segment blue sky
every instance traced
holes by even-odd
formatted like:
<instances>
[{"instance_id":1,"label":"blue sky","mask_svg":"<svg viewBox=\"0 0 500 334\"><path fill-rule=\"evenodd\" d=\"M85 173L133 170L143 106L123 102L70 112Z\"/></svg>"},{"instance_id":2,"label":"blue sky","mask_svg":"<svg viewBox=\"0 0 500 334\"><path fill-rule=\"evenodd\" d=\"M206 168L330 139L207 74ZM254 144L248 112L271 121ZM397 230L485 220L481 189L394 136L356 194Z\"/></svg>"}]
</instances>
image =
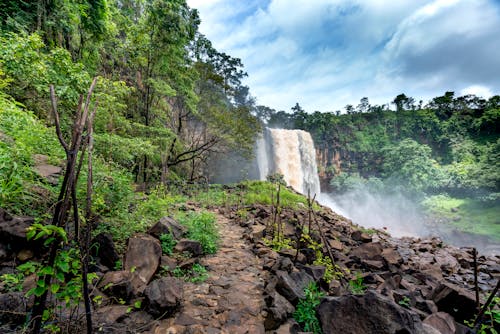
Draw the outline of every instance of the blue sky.
<instances>
[{"instance_id":1,"label":"blue sky","mask_svg":"<svg viewBox=\"0 0 500 334\"><path fill-rule=\"evenodd\" d=\"M400 92L425 102L448 91L455 91L457 95L474 94L486 97L500 93L500 0L494 0L247 0L187 0L190 6L199 10L202 22L199 30L210 39L216 48L242 60L249 75L245 80L258 104L288 111L298 101L307 112L340 110L347 104L357 105L362 97L368 97L372 104L390 103Z\"/></svg>"}]
</instances>

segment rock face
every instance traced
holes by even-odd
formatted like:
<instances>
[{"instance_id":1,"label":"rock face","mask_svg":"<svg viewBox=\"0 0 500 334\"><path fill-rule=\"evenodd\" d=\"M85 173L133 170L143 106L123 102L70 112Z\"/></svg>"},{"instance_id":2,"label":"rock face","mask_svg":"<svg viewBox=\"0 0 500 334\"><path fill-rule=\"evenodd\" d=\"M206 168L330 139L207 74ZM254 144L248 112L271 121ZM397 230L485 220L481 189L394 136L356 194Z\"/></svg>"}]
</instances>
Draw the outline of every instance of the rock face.
<instances>
[{"instance_id":1,"label":"rock face","mask_svg":"<svg viewBox=\"0 0 500 334\"><path fill-rule=\"evenodd\" d=\"M182 299L183 284L180 280L170 277L165 277L160 279L155 280L148 285L144 292L146 299L148 312L157 317L173 311L178 306Z\"/></svg>"},{"instance_id":2,"label":"rock face","mask_svg":"<svg viewBox=\"0 0 500 334\"><path fill-rule=\"evenodd\" d=\"M143 234L139 234L129 239L128 246L125 258L124 269L132 273L132 282L136 294L142 292L158 269L162 252L159 241L150 235Z\"/></svg>"},{"instance_id":3,"label":"rock face","mask_svg":"<svg viewBox=\"0 0 500 334\"><path fill-rule=\"evenodd\" d=\"M26 310L23 293L19 292L11 292L0 295L0 325L5 324L11 324L15 325L20 324L25 320Z\"/></svg>"},{"instance_id":4,"label":"rock face","mask_svg":"<svg viewBox=\"0 0 500 334\"><path fill-rule=\"evenodd\" d=\"M324 334L332 334L336 333L351 334L367 333L376 334L395 334L399 333L418 334L425 333L422 324L417 314L400 306L389 299L373 291L368 291L365 295L359 296L350 295L339 297L328 297L324 298L318 308L318 313L320 321Z\"/></svg>"},{"instance_id":5,"label":"rock face","mask_svg":"<svg viewBox=\"0 0 500 334\"><path fill-rule=\"evenodd\" d=\"M109 233L100 233L92 240L91 245L97 245L97 247L92 247L92 255L99 257L101 263L111 269L113 269L120 258L116 250L112 237Z\"/></svg>"},{"instance_id":6,"label":"rock face","mask_svg":"<svg viewBox=\"0 0 500 334\"><path fill-rule=\"evenodd\" d=\"M185 239L181 239L176 245L174 249L175 251L180 253L187 252L188 252L194 256L198 256L202 255L203 252L202 245L197 241Z\"/></svg>"},{"instance_id":7,"label":"rock face","mask_svg":"<svg viewBox=\"0 0 500 334\"><path fill-rule=\"evenodd\" d=\"M154 236L154 237L159 238L162 234L166 234L170 233L176 239L182 238L187 231L186 227L178 223L177 221L170 217L163 217L154 226L149 229L148 233Z\"/></svg>"}]
</instances>

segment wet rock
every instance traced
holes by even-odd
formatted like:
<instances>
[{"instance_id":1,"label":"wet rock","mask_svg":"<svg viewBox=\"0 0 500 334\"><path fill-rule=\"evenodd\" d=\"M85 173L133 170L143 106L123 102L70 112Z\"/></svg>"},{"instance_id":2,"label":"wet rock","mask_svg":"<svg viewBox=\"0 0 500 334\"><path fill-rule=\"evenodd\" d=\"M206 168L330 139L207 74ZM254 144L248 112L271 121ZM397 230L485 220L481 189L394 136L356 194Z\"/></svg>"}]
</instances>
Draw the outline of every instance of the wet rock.
<instances>
[{"instance_id":1,"label":"wet rock","mask_svg":"<svg viewBox=\"0 0 500 334\"><path fill-rule=\"evenodd\" d=\"M124 300L129 301L132 295L133 291L132 278L132 274L128 271L125 270L121 271L117 271L107 272L99 283L97 287L109 296L113 296Z\"/></svg>"},{"instance_id":2,"label":"wet rock","mask_svg":"<svg viewBox=\"0 0 500 334\"><path fill-rule=\"evenodd\" d=\"M425 318L423 322L433 327L438 330L442 334L455 334L456 330L455 323L453 317L446 313L442 312L438 312L433 314L432 314Z\"/></svg>"},{"instance_id":3,"label":"wet rock","mask_svg":"<svg viewBox=\"0 0 500 334\"><path fill-rule=\"evenodd\" d=\"M305 298L304 292L304 288L308 286L309 283L314 282L314 279L309 275L303 271L297 272L288 273L283 271L279 271L276 273L277 281L276 286L276 290L282 295L290 302L294 303L301 299Z\"/></svg>"},{"instance_id":4,"label":"wet rock","mask_svg":"<svg viewBox=\"0 0 500 334\"><path fill-rule=\"evenodd\" d=\"M165 277L153 281L148 285L144 291L144 294L146 298L146 308L149 313L156 317L163 316L170 313L178 307L182 299L183 283L178 279L170 277Z\"/></svg>"},{"instance_id":5,"label":"wet rock","mask_svg":"<svg viewBox=\"0 0 500 334\"><path fill-rule=\"evenodd\" d=\"M134 292L136 294L141 293L149 282L158 269L162 252L160 244L158 240L151 236L146 234L138 234L129 239L127 251L125 257L124 269L132 273Z\"/></svg>"},{"instance_id":6,"label":"wet rock","mask_svg":"<svg viewBox=\"0 0 500 334\"><path fill-rule=\"evenodd\" d=\"M375 334L390 333L394 334L398 333L419 334L424 332L421 322L417 314L400 306L389 299L371 290L364 295L359 296L351 295L340 297L329 297L323 298L318 308L318 313L320 321L324 334L328 334L339 333L348 334L371 333Z\"/></svg>"},{"instance_id":7,"label":"wet rock","mask_svg":"<svg viewBox=\"0 0 500 334\"><path fill-rule=\"evenodd\" d=\"M432 299L435 303L440 311L445 312L454 317L455 321L462 323L465 320L469 320L476 312L475 296L470 292L453 284L447 283L443 283L433 292Z\"/></svg>"},{"instance_id":8,"label":"wet rock","mask_svg":"<svg viewBox=\"0 0 500 334\"><path fill-rule=\"evenodd\" d=\"M184 236L187 231L187 228L179 223L171 217L163 217L152 227L148 230L148 234L150 234L155 237L159 239L162 234L172 234L173 237L178 240Z\"/></svg>"},{"instance_id":9,"label":"wet rock","mask_svg":"<svg viewBox=\"0 0 500 334\"><path fill-rule=\"evenodd\" d=\"M4 294L0 294L0 324L10 324L15 325L23 323L25 319L26 315L26 309L23 292L9 292Z\"/></svg>"},{"instance_id":10,"label":"wet rock","mask_svg":"<svg viewBox=\"0 0 500 334\"><path fill-rule=\"evenodd\" d=\"M285 298L275 291L270 294L265 299L267 306L267 315L264 322L264 326L266 330L270 330L277 329L280 325L284 323L295 310L295 309Z\"/></svg>"},{"instance_id":11,"label":"wet rock","mask_svg":"<svg viewBox=\"0 0 500 334\"><path fill-rule=\"evenodd\" d=\"M115 268L116 264L120 259L115 247L111 234L107 233L100 233L92 240L91 245L92 243L91 251L93 256L99 257L101 263L111 269Z\"/></svg>"},{"instance_id":12,"label":"wet rock","mask_svg":"<svg viewBox=\"0 0 500 334\"><path fill-rule=\"evenodd\" d=\"M440 249L441 250L437 250L434 254L434 257L437 265L444 271L448 273L456 273L460 267L460 266L456 258L454 257L448 252L446 250Z\"/></svg>"},{"instance_id":13,"label":"wet rock","mask_svg":"<svg viewBox=\"0 0 500 334\"><path fill-rule=\"evenodd\" d=\"M174 249L175 251L179 253L188 252L194 256L199 256L203 254L202 244L197 241L185 239L181 239L176 245Z\"/></svg>"}]
</instances>

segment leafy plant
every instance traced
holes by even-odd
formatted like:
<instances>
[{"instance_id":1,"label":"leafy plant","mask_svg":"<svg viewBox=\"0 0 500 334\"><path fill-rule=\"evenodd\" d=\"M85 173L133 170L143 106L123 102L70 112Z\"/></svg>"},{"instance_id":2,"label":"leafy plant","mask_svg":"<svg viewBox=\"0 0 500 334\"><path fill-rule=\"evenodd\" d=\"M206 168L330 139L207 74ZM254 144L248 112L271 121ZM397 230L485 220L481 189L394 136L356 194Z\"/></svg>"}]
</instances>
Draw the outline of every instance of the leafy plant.
<instances>
[{"instance_id":1,"label":"leafy plant","mask_svg":"<svg viewBox=\"0 0 500 334\"><path fill-rule=\"evenodd\" d=\"M406 308L409 308L410 306L410 298L406 296L402 296L404 297L397 303L400 305Z\"/></svg>"},{"instance_id":2,"label":"leafy plant","mask_svg":"<svg viewBox=\"0 0 500 334\"><path fill-rule=\"evenodd\" d=\"M486 319L481 324L478 329L477 334L498 334L497 328L500 326L500 310L498 307L500 304L500 297L494 297L484 314ZM473 320L469 321L464 321L465 324L471 328L474 328L474 321Z\"/></svg>"},{"instance_id":3,"label":"leafy plant","mask_svg":"<svg viewBox=\"0 0 500 334\"><path fill-rule=\"evenodd\" d=\"M188 228L187 236L191 239L200 242L204 253L207 254L214 254L218 248L219 235L216 226L216 222L214 214L204 211L197 213L193 212L187 213L189 214L180 213L176 216L179 222Z\"/></svg>"},{"instance_id":4,"label":"leafy plant","mask_svg":"<svg viewBox=\"0 0 500 334\"><path fill-rule=\"evenodd\" d=\"M363 282L363 278L360 273L356 273L355 278L349 281L349 288L352 294L364 294L366 287Z\"/></svg>"},{"instance_id":5,"label":"leafy plant","mask_svg":"<svg viewBox=\"0 0 500 334\"><path fill-rule=\"evenodd\" d=\"M321 299L324 295L324 293L320 292L316 284L311 282L304 290L305 297L304 299L300 299L297 305L296 310L293 315L294 319L299 323L304 331L308 332L312 332L316 334L322 333L321 327L316 313L316 309L319 304Z\"/></svg>"},{"instance_id":6,"label":"leafy plant","mask_svg":"<svg viewBox=\"0 0 500 334\"><path fill-rule=\"evenodd\" d=\"M165 234L161 234L159 238L163 254L172 255L173 251L173 249L175 246L177 242L176 241L171 233L167 233Z\"/></svg>"}]
</instances>

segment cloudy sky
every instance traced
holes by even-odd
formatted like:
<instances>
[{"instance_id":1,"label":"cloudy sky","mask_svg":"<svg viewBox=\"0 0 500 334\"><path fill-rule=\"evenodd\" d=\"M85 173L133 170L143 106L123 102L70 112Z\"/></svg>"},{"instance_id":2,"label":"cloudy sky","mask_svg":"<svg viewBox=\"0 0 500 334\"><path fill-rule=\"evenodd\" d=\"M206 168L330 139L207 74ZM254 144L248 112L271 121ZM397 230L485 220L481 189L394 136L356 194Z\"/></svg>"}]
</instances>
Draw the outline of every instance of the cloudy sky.
<instances>
[{"instance_id":1,"label":"cloudy sky","mask_svg":"<svg viewBox=\"0 0 500 334\"><path fill-rule=\"evenodd\" d=\"M213 43L216 48L242 60L249 75L245 81L258 103L280 110L289 110L298 101L306 111L332 111L343 108L347 104L357 105L362 97L368 97L372 104L388 103L401 93L426 101L447 91L455 91L458 95L471 93L485 97L500 93L500 0L237 0L187 0L190 6L199 10L202 23L200 29Z\"/></svg>"}]
</instances>

